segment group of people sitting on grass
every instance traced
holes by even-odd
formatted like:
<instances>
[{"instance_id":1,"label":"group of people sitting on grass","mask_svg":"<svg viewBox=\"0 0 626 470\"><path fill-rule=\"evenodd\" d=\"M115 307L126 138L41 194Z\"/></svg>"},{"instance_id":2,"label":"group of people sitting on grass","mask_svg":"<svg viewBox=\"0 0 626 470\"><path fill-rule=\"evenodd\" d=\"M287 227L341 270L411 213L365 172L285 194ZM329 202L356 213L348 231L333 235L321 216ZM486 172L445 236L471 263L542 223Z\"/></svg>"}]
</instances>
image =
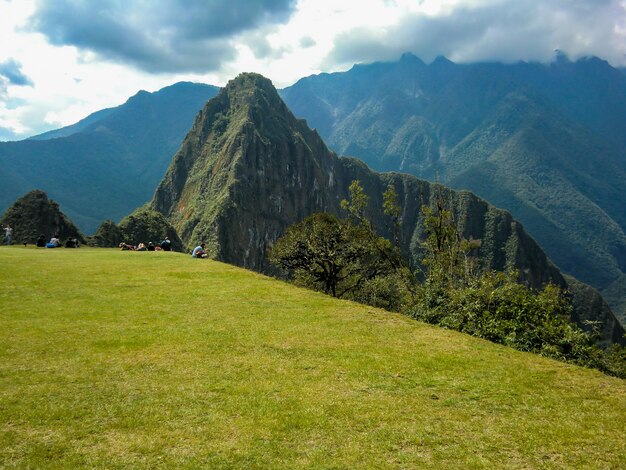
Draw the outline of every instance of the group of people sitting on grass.
<instances>
[{"instance_id":1,"label":"group of people sitting on grass","mask_svg":"<svg viewBox=\"0 0 626 470\"><path fill-rule=\"evenodd\" d=\"M128 250L133 251L171 251L171 242L167 236L160 244L156 245L149 241L147 245L141 241L137 246L123 242L119 244L119 248L124 251Z\"/></svg>"},{"instance_id":2,"label":"group of people sitting on grass","mask_svg":"<svg viewBox=\"0 0 626 470\"><path fill-rule=\"evenodd\" d=\"M65 248L80 248L79 240L76 238L68 237L64 245L62 243L60 239L58 234L56 234L47 241L45 235L41 234L37 239L35 243L37 247L54 248L65 246Z\"/></svg>"},{"instance_id":3,"label":"group of people sitting on grass","mask_svg":"<svg viewBox=\"0 0 626 470\"><path fill-rule=\"evenodd\" d=\"M137 245L137 246L123 242L119 244L119 248L124 251L171 251L171 241L167 237L158 245L154 245L151 241L147 245L142 242ZM191 254L192 258L207 258L208 255L205 249L206 244L202 241L199 245L194 248Z\"/></svg>"}]
</instances>

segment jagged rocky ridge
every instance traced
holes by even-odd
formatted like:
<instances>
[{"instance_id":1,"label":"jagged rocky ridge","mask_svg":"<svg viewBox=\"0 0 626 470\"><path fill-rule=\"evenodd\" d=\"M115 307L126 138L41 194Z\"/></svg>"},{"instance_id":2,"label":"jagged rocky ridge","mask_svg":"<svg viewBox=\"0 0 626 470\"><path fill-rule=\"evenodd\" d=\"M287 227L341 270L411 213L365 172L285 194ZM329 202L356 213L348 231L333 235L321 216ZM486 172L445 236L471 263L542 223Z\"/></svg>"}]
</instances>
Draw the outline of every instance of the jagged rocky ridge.
<instances>
[{"instance_id":1,"label":"jagged rocky ridge","mask_svg":"<svg viewBox=\"0 0 626 470\"><path fill-rule=\"evenodd\" d=\"M486 268L502 270L514 265L530 285L537 287L549 281L564 287L572 286L549 260L538 245L510 215L466 191L456 192L406 174L373 172L360 160L338 157L328 149L316 131L310 129L304 120L296 119L281 99L270 81L258 74L242 74L232 81L200 112L155 193L150 207L164 214L188 246L204 240L213 258L262 272L273 272L267 258L267 251L288 226L317 211L340 214L340 201L348 196L348 187L353 180L359 180L370 199L368 215L378 233L390 237L390 222L382 211L382 194L390 183L395 186L402 209L403 230L400 248L414 264L418 262L421 231L420 206L432 202L438 191L445 191L452 204L462 234L483 240L480 253ZM594 296L594 301L578 301L575 319L593 318L602 322L602 336L605 341L622 341L624 331L600 296L592 289L585 293L576 283L574 298Z\"/></svg>"}]
</instances>

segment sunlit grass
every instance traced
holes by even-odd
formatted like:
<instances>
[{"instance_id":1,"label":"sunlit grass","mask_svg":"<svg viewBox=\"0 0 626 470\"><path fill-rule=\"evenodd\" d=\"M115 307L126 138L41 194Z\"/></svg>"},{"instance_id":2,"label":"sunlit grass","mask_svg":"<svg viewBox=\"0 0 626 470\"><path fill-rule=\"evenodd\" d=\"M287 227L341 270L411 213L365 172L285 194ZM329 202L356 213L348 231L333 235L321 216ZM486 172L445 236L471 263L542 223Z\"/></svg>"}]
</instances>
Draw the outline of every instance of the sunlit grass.
<instances>
[{"instance_id":1,"label":"sunlit grass","mask_svg":"<svg viewBox=\"0 0 626 470\"><path fill-rule=\"evenodd\" d=\"M47 467L370 468L503 468L626 468L626 381L516 351L453 332L427 326L404 317L307 291L231 266L174 253L156 252L135 253L101 249L51 250L3 246L0 259L0 467Z\"/></svg>"}]
</instances>

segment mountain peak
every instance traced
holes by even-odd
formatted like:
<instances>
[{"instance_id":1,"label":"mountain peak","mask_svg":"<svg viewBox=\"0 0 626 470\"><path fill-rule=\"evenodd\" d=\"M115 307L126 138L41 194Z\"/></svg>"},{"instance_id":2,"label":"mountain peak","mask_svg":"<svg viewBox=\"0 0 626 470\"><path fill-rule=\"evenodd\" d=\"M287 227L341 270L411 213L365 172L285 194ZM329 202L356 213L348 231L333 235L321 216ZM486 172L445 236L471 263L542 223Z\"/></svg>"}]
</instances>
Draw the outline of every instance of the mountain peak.
<instances>
[{"instance_id":1,"label":"mountain peak","mask_svg":"<svg viewBox=\"0 0 626 470\"><path fill-rule=\"evenodd\" d=\"M406 53L403 53L400 59L400 63L405 63L417 65L421 65L419 66L425 65L423 61L420 58L409 52L404 52Z\"/></svg>"},{"instance_id":2,"label":"mountain peak","mask_svg":"<svg viewBox=\"0 0 626 470\"><path fill-rule=\"evenodd\" d=\"M233 91L236 90L263 89L267 91L276 91L270 79L267 78L260 74L251 72L245 72L238 75L238 76L228 82L225 89Z\"/></svg>"},{"instance_id":3,"label":"mountain peak","mask_svg":"<svg viewBox=\"0 0 626 470\"><path fill-rule=\"evenodd\" d=\"M256 73L243 73L228 83L215 98L209 101L197 117L195 123L172 162L152 201L152 207L168 217L186 243L190 245L205 240L212 256L224 260L233 260L228 256L234 256L245 266L258 266L266 263L264 251L256 249L247 253L234 253L227 248L236 244L238 250L249 246L251 241L238 240L247 233L238 233L240 229L231 225L236 219L232 212L236 206L251 218L260 210L270 212L280 209L273 217L280 219L299 211L286 200L275 200L275 185L281 184L294 193L288 198L296 200L306 181L308 192L317 186L319 192L322 185L317 179L328 181L328 165L332 165L333 157L315 131L310 130L304 121L297 120L281 99L270 80ZM264 229L255 226L253 233L258 246L263 246L267 237L277 232L276 227ZM309 175L293 175L293 169L310 167ZM319 194L317 200L329 197ZM255 204L262 206L247 211ZM228 226L228 233L221 232Z\"/></svg>"},{"instance_id":4,"label":"mountain peak","mask_svg":"<svg viewBox=\"0 0 626 470\"><path fill-rule=\"evenodd\" d=\"M278 111L282 113L290 113L279 96L277 91L269 79L257 73L241 73L235 78L229 81L222 91L228 98L227 102L228 106L236 108L243 106L249 108L260 108L264 113Z\"/></svg>"},{"instance_id":5,"label":"mountain peak","mask_svg":"<svg viewBox=\"0 0 626 470\"><path fill-rule=\"evenodd\" d=\"M450 61L447 57L440 55L435 58L435 59L430 65L430 66L437 67L447 67L455 65L454 62Z\"/></svg>"}]
</instances>

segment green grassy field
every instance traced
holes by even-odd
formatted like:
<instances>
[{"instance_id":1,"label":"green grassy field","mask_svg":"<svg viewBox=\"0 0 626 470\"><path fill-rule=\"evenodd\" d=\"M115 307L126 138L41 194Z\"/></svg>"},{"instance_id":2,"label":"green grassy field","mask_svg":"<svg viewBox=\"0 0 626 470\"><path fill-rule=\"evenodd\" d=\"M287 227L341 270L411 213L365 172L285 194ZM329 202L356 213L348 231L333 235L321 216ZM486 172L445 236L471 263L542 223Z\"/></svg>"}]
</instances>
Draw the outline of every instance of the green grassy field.
<instances>
[{"instance_id":1,"label":"green grassy field","mask_svg":"<svg viewBox=\"0 0 626 470\"><path fill-rule=\"evenodd\" d=\"M337 300L227 265L173 253L130 252L82 248L78 250L1 247L0 256L0 467L5 468L199 468L626 468L626 382L599 373L520 352L369 307Z\"/></svg>"}]
</instances>

